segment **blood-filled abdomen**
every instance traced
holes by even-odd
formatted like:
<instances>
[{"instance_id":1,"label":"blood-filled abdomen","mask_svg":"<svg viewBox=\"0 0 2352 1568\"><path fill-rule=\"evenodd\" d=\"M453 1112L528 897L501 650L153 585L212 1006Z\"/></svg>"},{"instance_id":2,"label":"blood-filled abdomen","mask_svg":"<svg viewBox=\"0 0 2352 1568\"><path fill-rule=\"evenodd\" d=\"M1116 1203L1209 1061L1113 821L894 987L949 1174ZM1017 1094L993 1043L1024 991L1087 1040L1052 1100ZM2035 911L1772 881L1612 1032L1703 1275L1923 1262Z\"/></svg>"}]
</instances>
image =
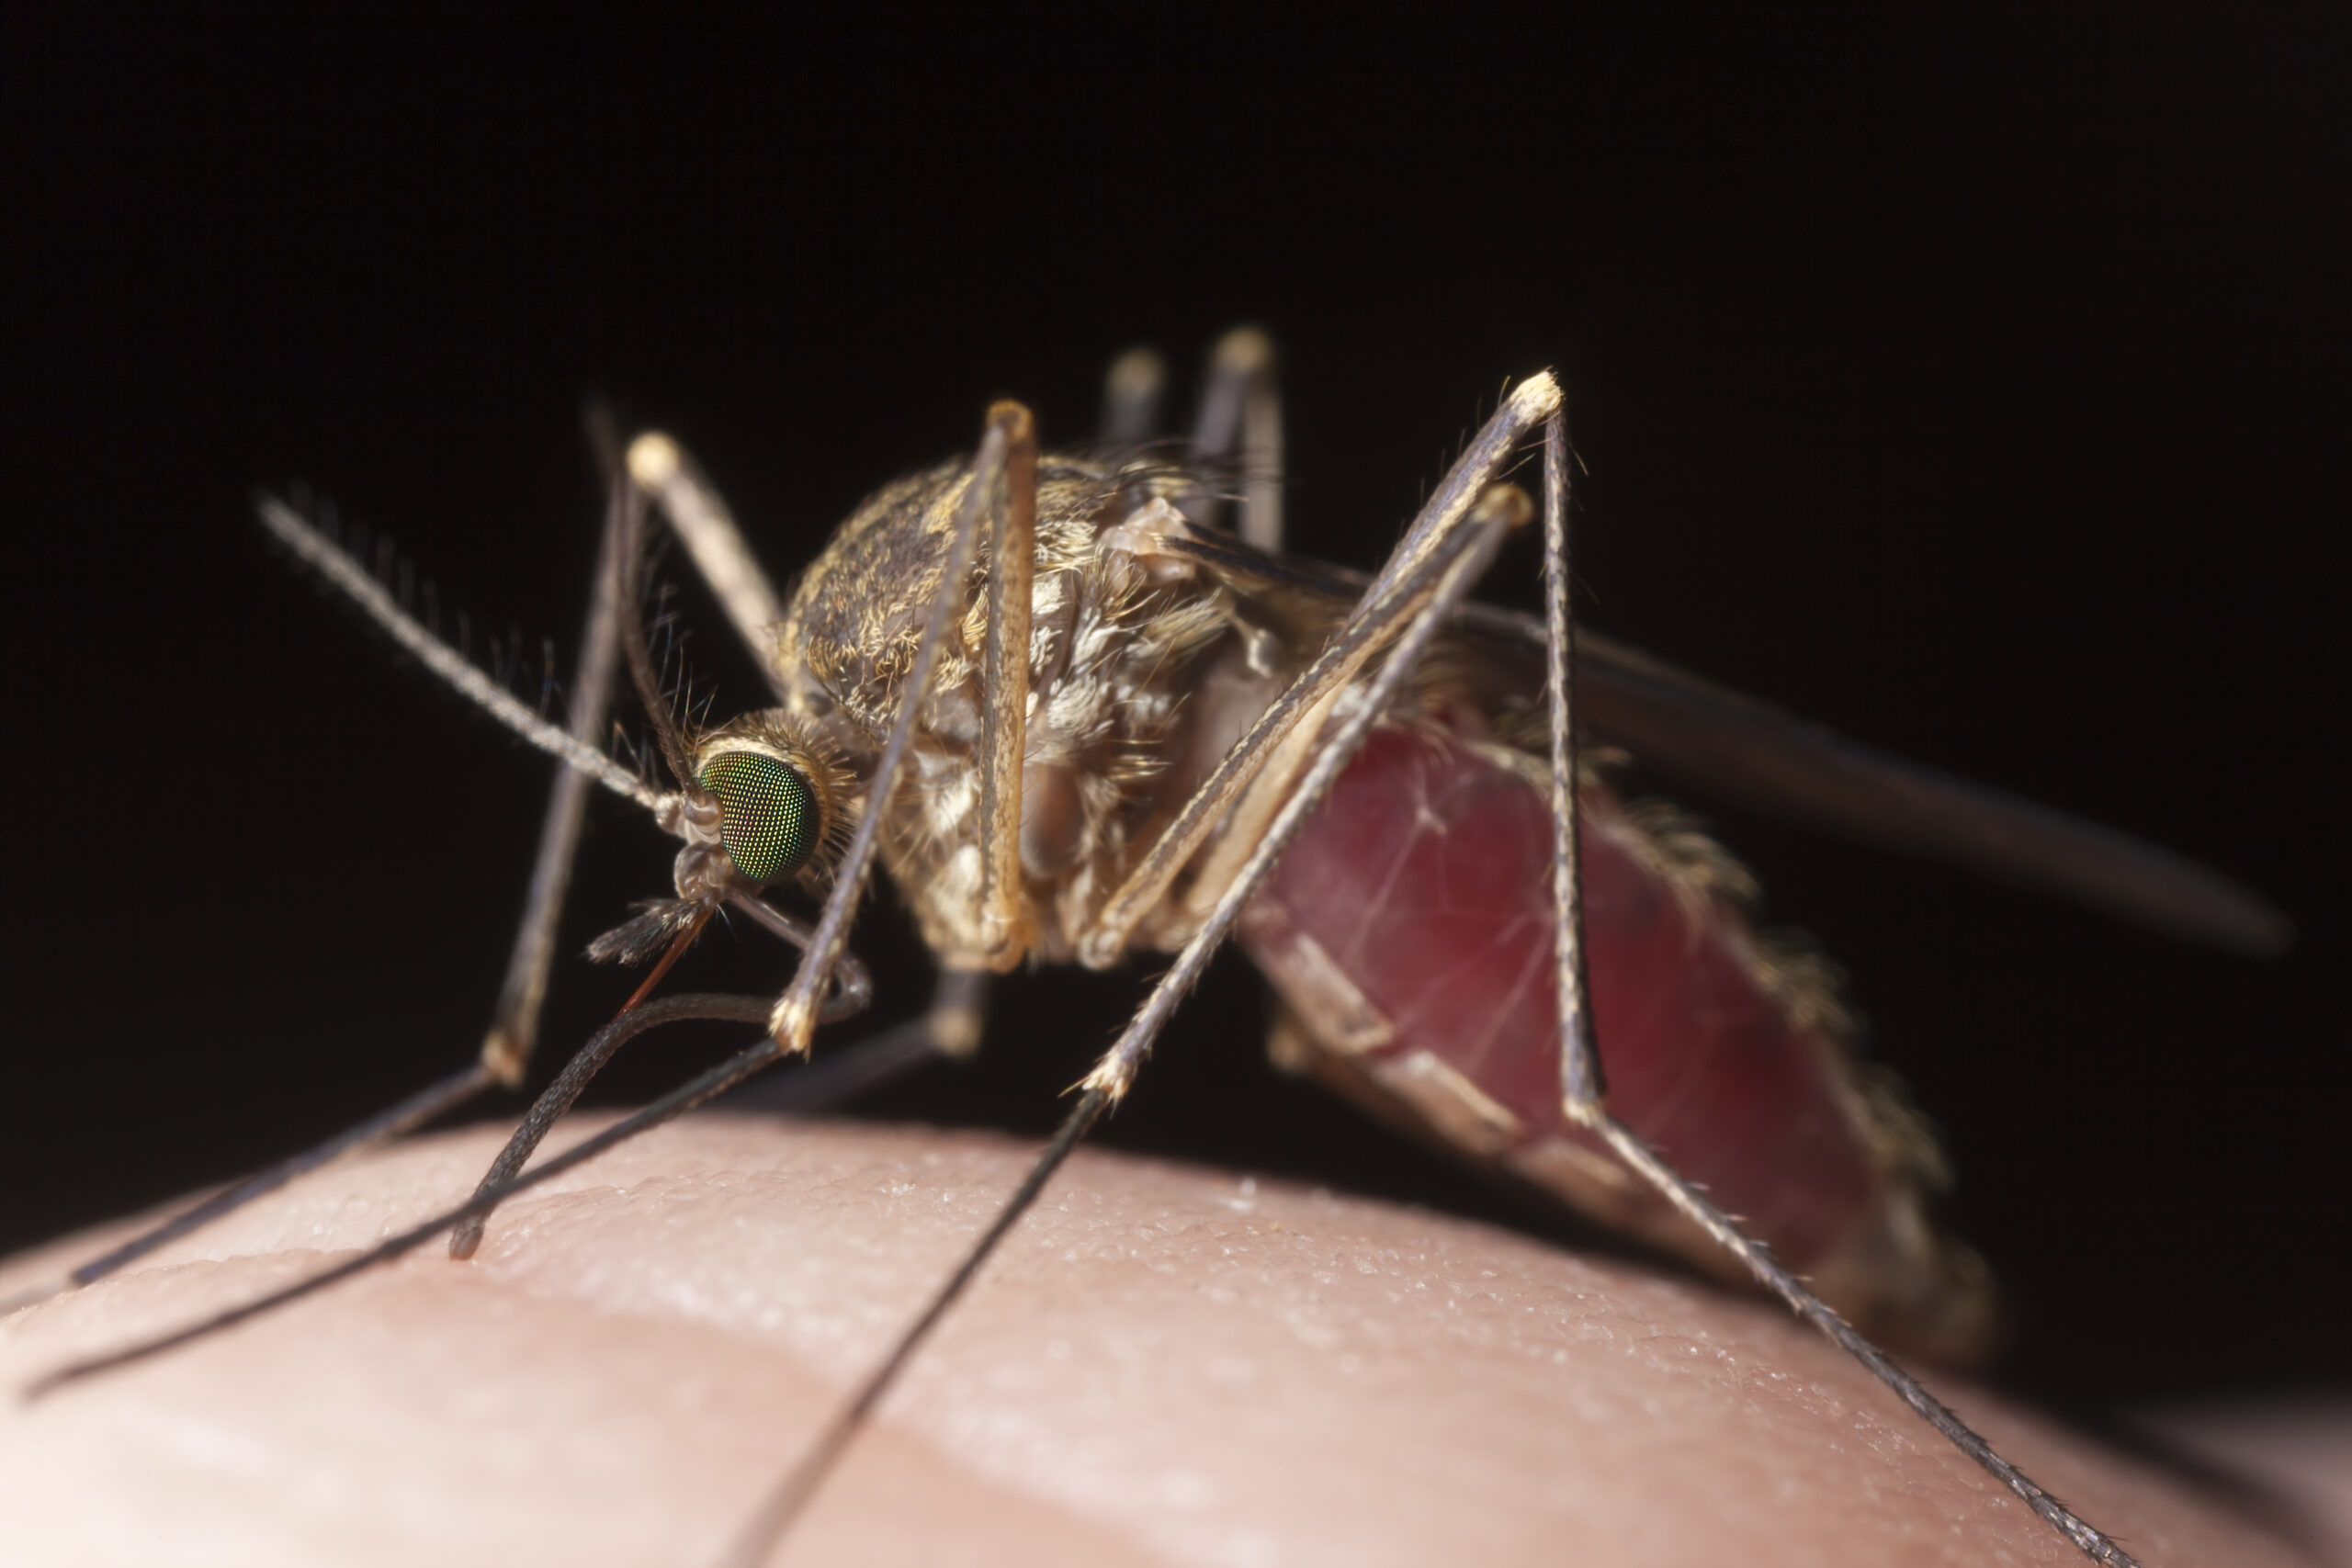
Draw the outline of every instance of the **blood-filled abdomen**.
<instances>
[{"instance_id":1,"label":"blood-filled abdomen","mask_svg":"<svg viewBox=\"0 0 2352 1568\"><path fill-rule=\"evenodd\" d=\"M1291 1028L1318 1075L1408 1114L1466 1153L1498 1160L1589 1214L1724 1271L1736 1266L1562 1115L1548 809L1544 792L1513 758L1438 728L1380 728L1301 831L1242 923L1243 942L1289 1003ZM1920 1215L1918 1186L1926 1152L1899 1113L1879 1108L1859 1089L1838 1010L1815 979L1764 951L1724 884L1720 851L1653 831L1600 787L1582 794L1583 908L1592 1011L1612 1111L1849 1314L1928 1354L1965 1359L1987 1336L1990 1299L1974 1257L1935 1237Z\"/></svg>"}]
</instances>

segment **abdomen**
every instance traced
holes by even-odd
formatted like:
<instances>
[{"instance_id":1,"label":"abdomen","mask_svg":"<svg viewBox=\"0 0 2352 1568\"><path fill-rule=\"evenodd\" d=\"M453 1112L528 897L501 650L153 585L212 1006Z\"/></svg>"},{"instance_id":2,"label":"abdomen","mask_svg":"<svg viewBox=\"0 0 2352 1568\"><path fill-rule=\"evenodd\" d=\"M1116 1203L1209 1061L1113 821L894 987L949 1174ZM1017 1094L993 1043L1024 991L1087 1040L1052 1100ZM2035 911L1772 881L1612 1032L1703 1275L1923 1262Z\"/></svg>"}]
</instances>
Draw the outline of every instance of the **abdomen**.
<instances>
[{"instance_id":1,"label":"abdomen","mask_svg":"<svg viewBox=\"0 0 2352 1568\"><path fill-rule=\"evenodd\" d=\"M1724 1272L1737 1266L1562 1115L1547 801L1522 773L1443 732L1379 729L1307 823L1242 923L1243 942L1290 1005L1295 1044L1318 1077L1418 1121L1464 1152L1494 1160L1591 1216ZM1584 792L1581 837L1588 965L1600 1051L1614 1112L1854 1319L1944 1359L1967 1359L1990 1327L1987 1284L1973 1256L1935 1237L1920 1215L1919 1172L1933 1156L1901 1116L1860 1089L1837 1007L1820 981L1767 951L1710 864L1717 857L1653 833L1602 788Z\"/></svg>"}]
</instances>

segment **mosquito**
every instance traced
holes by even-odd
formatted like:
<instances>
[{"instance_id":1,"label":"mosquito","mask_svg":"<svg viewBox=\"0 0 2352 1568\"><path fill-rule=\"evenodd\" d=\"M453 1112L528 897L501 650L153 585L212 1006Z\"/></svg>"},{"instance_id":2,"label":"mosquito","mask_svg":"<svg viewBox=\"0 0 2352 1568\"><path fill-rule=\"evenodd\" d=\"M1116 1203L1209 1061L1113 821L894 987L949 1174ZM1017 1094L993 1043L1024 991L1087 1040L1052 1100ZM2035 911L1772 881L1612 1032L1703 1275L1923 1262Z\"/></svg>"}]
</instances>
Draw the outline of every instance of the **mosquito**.
<instances>
[{"instance_id":1,"label":"mosquito","mask_svg":"<svg viewBox=\"0 0 2352 1568\"><path fill-rule=\"evenodd\" d=\"M1956 1363L1983 1351L1993 1320L1988 1270L1928 1214L1940 1157L1917 1113L1855 1060L1852 1026L1824 966L1749 925L1747 873L1687 819L1620 795L1619 757L1746 807L2063 895L2177 935L2250 953L2284 945L2286 920L2255 895L2167 852L1880 754L1571 625L1566 514L1571 457L1559 384L1540 373L1513 387L1371 577L1283 554L1280 411L1267 338L1244 328L1217 345L1192 438L1153 440L1165 367L1140 350L1113 367L1101 446L1069 457L1042 453L1026 408L997 403L975 454L886 486L843 524L787 598L777 594L720 498L674 441L597 428L608 496L598 581L567 724L546 720L410 615L370 571L293 506L265 496L264 524L436 673L561 762L508 976L478 1062L336 1139L235 1187L44 1287L85 1285L303 1171L524 1077L589 786L628 796L680 840L671 891L592 945L592 957L651 964L647 980L543 1093L470 1200L336 1267L172 1334L51 1372L46 1389L182 1345L449 1234L454 1256L470 1256L503 1200L809 1050L816 1028L862 1011L874 989L846 939L877 860L905 896L941 973L926 1014L839 1054L840 1094L980 1043L988 976L1027 963L1114 966L1138 952L1176 954L997 1218L736 1538L729 1564L763 1562L922 1345L1087 1132L1132 1092L1163 1028L1221 945L1237 941L1274 985L1278 1059L1617 1230L1778 1296L2092 1560L2133 1560L1994 1450L1878 1346ZM767 673L775 705L712 727L682 716L651 651L642 612L648 527L661 514ZM526 1169L540 1140L629 1038L684 1017L761 1023L760 1043L582 1143ZM741 916L802 951L780 997L653 996L665 971L721 913ZM1541 514L1546 614L1532 618L1469 600L1501 542ZM622 667L651 723L662 780L615 761L596 743ZM1541 508L1510 477L1531 451L1540 461ZM816 904L813 922L780 908L778 889Z\"/></svg>"}]
</instances>

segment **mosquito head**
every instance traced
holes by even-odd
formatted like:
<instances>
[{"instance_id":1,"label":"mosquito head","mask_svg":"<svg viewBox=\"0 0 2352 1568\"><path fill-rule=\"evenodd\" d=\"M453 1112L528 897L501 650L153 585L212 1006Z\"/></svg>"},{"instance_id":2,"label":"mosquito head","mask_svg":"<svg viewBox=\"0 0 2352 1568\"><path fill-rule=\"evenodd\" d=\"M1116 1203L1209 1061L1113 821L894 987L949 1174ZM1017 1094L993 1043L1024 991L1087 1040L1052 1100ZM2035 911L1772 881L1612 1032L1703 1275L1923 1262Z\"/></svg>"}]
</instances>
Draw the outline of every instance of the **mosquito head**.
<instances>
[{"instance_id":1,"label":"mosquito head","mask_svg":"<svg viewBox=\"0 0 2352 1568\"><path fill-rule=\"evenodd\" d=\"M598 937L587 950L591 960L637 964L659 957L659 962L622 1010L636 1007L722 907L729 904L795 942L805 941L806 930L761 901L757 889L781 878L795 877L812 889L821 886L836 859L854 778L827 746L809 739L781 711L751 715L700 736L674 735L686 788L662 798L654 814L659 825L686 840L673 862L673 897L645 901L631 919Z\"/></svg>"}]
</instances>

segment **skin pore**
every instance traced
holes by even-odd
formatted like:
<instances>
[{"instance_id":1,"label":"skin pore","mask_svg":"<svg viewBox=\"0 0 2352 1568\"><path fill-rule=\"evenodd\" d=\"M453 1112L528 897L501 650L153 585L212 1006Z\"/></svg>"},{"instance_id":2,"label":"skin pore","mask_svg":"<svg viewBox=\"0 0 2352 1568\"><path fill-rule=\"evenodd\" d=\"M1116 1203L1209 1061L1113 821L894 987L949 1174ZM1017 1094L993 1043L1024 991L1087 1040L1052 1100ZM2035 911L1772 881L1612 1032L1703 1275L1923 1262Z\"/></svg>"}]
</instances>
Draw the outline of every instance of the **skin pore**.
<instances>
[{"instance_id":1,"label":"skin pore","mask_svg":"<svg viewBox=\"0 0 2352 1568\"><path fill-rule=\"evenodd\" d=\"M2082 1558L1827 1344L1770 1306L1634 1263L1579 1257L1468 1222L1211 1171L1080 1150L911 1367L775 1562L1422 1564L1435 1562L2081 1563ZM707 1113L657 1132L523 1196L495 1217L475 1261L453 1265L437 1247L205 1343L0 1412L0 1560L55 1564L707 1563L1017 1182L1032 1151L997 1137ZM13 1390L61 1361L150 1334L299 1276L469 1191L503 1136L487 1128L427 1138L320 1172L113 1278L0 1323L0 1376ZM1951 1377L1936 1390L2035 1477L2152 1564L2310 1562L2176 1477L2126 1459ZM0 1265L0 1293L94 1251L100 1232Z\"/></svg>"}]
</instances>

